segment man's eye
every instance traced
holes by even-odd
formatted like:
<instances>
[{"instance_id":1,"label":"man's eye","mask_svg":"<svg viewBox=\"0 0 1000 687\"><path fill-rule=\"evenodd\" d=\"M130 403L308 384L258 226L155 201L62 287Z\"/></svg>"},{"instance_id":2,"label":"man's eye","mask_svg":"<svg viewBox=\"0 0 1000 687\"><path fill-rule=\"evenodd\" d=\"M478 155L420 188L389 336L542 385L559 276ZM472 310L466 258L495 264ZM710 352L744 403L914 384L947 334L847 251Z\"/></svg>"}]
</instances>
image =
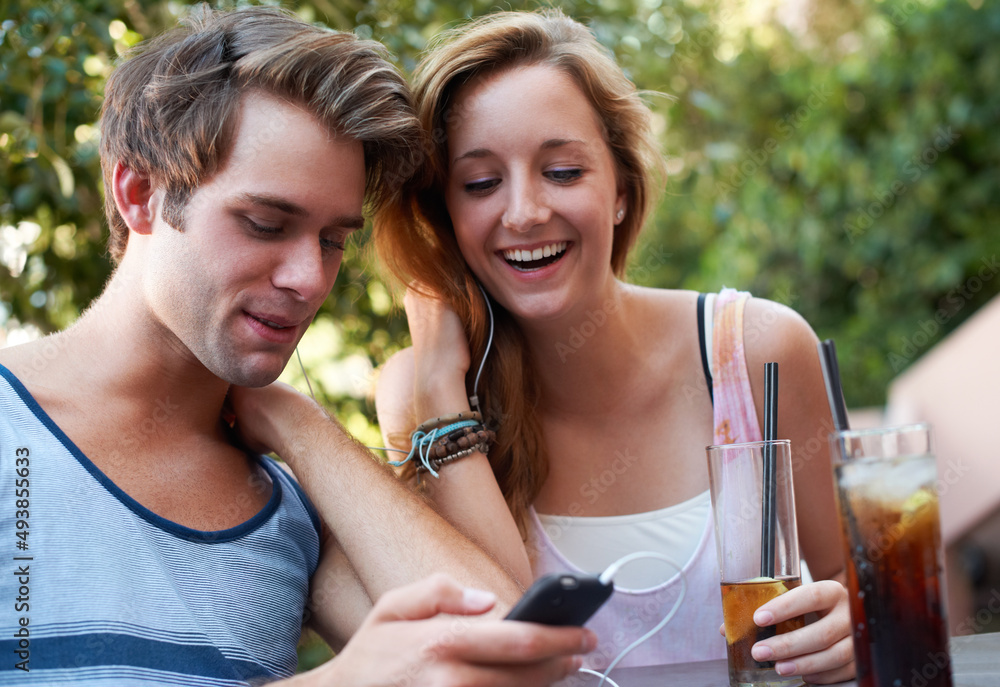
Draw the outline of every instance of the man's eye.
<instances>
[{"instance_id":1,"label":"man's eye","mask_svg":"<svg viewBox=\"0 0 1000 687\"><path fill-rule=\"evenodd\" d=\"M578 168L571 168L569 169L557 169L546 172L546 176L557 182L567 182L575 180L581 177L583 173L583 170Z\"/></svg>"},{"instance_id":2,"label":"man's eye","mask_svg":"<svg viewBox=\"0 0 1000 687\"><path fill-rule=\"evenodd\" d=\"M346 247L346 240L338 241L339 240L321 238L320 241L321 246L324 250L331 251L344 251Z\"/></svg>"},{"instance_id":3,"label":"man's eye","mask_svg":"<svg viewBox=\"0 0 1000 687\"><path fill-rule=\"evenodd\" d=\"M274 235L279 234L282 230L282 228L259 224L248 218L246 218L246 225L253 231L261 234L270 235Z\"/></svg>"},{"instance_id":4,"label":"man's eye","mask_svg":"<svg viewBox=\"0 0 1000 687\"><path fill-rule=\"evenodd\" d=\"M489 192L499 184L499 179L491 178L468 182L465 185L466 192L473 194L484 194Z\"/></svg>"}]
</instances>

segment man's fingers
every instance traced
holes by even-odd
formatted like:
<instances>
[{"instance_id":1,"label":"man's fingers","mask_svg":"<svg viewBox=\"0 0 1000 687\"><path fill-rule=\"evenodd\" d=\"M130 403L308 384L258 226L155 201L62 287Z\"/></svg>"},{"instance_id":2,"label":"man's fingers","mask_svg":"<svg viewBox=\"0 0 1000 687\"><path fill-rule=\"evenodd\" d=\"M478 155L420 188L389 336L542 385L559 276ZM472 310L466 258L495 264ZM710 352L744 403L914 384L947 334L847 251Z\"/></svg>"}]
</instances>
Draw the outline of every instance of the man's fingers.
<instances>
[{"instance_id":1,"label":"man's fingers","mask_svg":"<svg viewBox=\"0 0 1000 687\"><path fill-rule=\"evenodd\" d=\"M446 666L447 673L440 682L450 684L473 685L477 687L545 687L564 678L578 670L582 661L576 657L559 657L523 666ZM426 684L438 684L439 682L434 675L428 675Z\"/></svg>"},{"instance_id":2,"label":"man's fingers","mask_svg":"<svg viewBox=\"0 0 1000 687\"><path fill-rule=\"evenodd\" d=\"M461 615L481 614L491 609L496 601L495 595L489 592L465 588L449 577L439 573L417 582L392 590L384 595L375 605L370 615L370 622L379 622L429 619L441 613Z\"/></svg>"},{"instance_id":3,"label":"man's fingers","mask_svg":"<svg viewBox=\"0 0 1000 687\"><path fill-rule=\"evenodd\" d=\"M596 647L597 639L592 631L579 627L555 627L517 621L505 621L494 623L470 624L455 631L447 646L450 653L464 661L482 664L504 664L531 663L557 656L569 656L590 652Z\"/></svg>"}]
</instances>

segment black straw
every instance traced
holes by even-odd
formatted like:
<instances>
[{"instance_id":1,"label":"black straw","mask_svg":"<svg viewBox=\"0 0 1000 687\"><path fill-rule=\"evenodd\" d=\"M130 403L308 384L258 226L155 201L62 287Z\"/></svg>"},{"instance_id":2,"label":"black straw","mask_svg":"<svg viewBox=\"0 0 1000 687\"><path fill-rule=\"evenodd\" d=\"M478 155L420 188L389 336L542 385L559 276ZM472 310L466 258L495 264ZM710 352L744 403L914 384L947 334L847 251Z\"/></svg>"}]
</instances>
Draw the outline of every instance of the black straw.
<instances>
[{"instance_id":1,"label":"black straw","mask_svg":"<svg viewBox=\"0 0 1000 687\"><path fill-rule=\"evenodd\" d=\"M849 429L849 423L844 400L838 362L835 345L833 339L828 339L818 344L819 355L828 399L836 431L845 431Z\"/></svg>"},{"instance_id":2,"label":"black straw","mask_svg":"<svg viewBox=\"0 0 1000 687\"><path fill-rule=\"evenodd\" d=\"M775 445L773 443L777 438L778 386L778 362L765 363L765 376L764 391L765 397L764 420L764 442L770 442L764 445L762 534L761 577L774 578L776 519L776 496L777 486Z\"/></svg>"}]
</instances>

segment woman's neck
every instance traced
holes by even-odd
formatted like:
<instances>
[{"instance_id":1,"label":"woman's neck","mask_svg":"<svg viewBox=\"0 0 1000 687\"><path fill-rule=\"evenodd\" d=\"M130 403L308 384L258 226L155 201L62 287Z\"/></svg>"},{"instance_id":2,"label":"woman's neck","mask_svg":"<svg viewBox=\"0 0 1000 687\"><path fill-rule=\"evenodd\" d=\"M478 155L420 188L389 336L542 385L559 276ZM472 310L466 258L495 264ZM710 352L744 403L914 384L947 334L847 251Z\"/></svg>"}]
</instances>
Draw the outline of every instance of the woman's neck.
<instances>
[{"instance_id":1,"label":"woman's neck","mask_svg":"<svg viewBox=\"0 0 1000 687\"><path fill-rule=\"evenodd\" d=\"M644 314L646 307L639 288L615 280L606 297L579 307L563 318L542 323L520 323L531 352L534 370L539 382L546 413L582 415L607 412L608 406L634 392L637 380L644 376L650 348Z\"/></svg>"}]
</instances>

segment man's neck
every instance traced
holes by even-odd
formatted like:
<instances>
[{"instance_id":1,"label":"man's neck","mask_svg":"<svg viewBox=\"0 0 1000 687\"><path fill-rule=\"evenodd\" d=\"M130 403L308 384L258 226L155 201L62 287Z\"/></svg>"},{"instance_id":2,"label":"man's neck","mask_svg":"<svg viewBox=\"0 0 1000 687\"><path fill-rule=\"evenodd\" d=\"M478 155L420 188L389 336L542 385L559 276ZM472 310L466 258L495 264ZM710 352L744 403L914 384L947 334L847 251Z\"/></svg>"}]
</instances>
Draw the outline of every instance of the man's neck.
<instances>
[{"instance_id":1,"label":"man's neck","mask_svg":"<svg viewBox=\"0 0 1000 687\"><path fill-rule=\"evenodd\" d=\"M56 405L65 412L106 409L101 415L107 431L140 432L143 442L163 443L219 437L218 418L229 385L205 368L183 344L150 313L142 298L140 281L126 270L118 270L101 296L69 330L25 346L19 351L12 349L3 357L43 406Z\"/></svg>"}]
</instances>

